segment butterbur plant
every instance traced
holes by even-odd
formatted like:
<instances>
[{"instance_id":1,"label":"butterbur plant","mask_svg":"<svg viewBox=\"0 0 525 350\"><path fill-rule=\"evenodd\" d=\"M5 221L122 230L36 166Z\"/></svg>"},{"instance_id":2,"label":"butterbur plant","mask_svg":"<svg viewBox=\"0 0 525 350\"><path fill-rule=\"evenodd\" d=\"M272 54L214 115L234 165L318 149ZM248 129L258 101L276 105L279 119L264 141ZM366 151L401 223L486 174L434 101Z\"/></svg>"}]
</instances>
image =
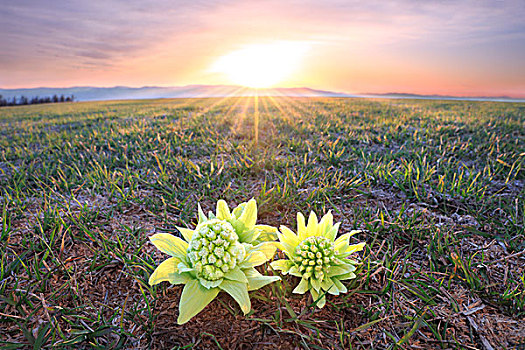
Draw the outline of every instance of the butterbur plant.
<instances>
[{"instance_id":1,"label":"butterbur plant","mask_svg":"<svg viewBox=\"0 0 525 350\"><path fill-rule=\"evenodd\" d=\"M272 258L276 249L275 245L267 240L275 240L277 229L267 225L256 225L257 213L256 201L252 199L230 211L225 201L219 199L215 215L212 211L206 217L199 204L198 211L198 223L195 229L178 228L183 239L167 233L159 233L150 237L151 242L161 251L171 256L157 267L149 279L149 284L154 285L164 281L174 284L185 284L180 298L178 323L183 324L204 309L218 294L221 290L227 292L239 305L245 315L251 310L249 293L281 278L277 276L263 276L254 268Z\"/></svg>"},{"instance_id":2,"label":"butterbur plant","mask_svg":"<svg viewBox=\"0 0 525 350\"><path fill-rule=\"evenodd\" d=\"M301 213L297 213L297 234L284 226L280 226L279 243L275 244L283 251L288 259L277 260L271 263L273 269L282 271L283 274L289 274L301 278L293 293L303 294L309 290L318 307L323 308L326 302L325 293L336 295L347 292L347 288L340 282L344 280L356 278L355 272L357 261L348 258L352 253L363 250L365 243L350 245L349 240L351 236L360 231L353 231L336 238L340 223L333 225L333 215L329 212L323 216L319 223L314 212L311 212L307 225L304 217Z\"/></svg>"}]
</instances>

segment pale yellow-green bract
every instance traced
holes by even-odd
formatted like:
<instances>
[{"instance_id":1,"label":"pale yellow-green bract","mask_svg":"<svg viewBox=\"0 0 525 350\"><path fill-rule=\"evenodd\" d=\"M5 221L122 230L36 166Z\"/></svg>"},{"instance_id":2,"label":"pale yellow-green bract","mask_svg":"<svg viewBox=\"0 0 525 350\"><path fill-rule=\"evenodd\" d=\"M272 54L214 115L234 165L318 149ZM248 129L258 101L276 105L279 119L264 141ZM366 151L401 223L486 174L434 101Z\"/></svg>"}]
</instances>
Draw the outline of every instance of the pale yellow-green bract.
<instances>
[{"instance_id":1,"label":"pale yellow-green bract","mask_svg":"<svg viewBox=\"0 0 525 350\"><path fill-rule=\"evenodd\" d=\"M297 213L297 234L284 226L279 227L282 233L278 233L279 243L276 243L277 247L283 251L288 258L271 262L272 269L281 270L283 274L290 274L302 279L292 293L303 294L309 290L318 307L323 308L326 302L325 293L336 295L347 292L347 288L340 281L357 277L354 273L357 262L348 258L352 253L363 250L365 243L350 245L349 240L352 235L361 231L351 231L335 239L340 223L333 225L333 216L329 211L318 223L317 216L312 211L306 226L303 214Z\"/></svg>"},{"instance_id":2,"label":"pale yellow-green bract","mask_svg":"<svg viewBox=\"0 0 525 350\"><path fill-rule=\"evenodd\" d=\"M246 315L250 311L251 305L248 293L280 279L278 276L263 276L254 267L262 264L272 258L276 250L275 244L270 241L276 240L277 228L265 225L257 225L257 207L255 199L241 204L231 211L225 201L218 200L215 215L211 211L207 217L198 205L198 223L195 229L178 228L182 235L183 239L167 233L156 234L150 237L151 242L161 251L171 256L157 267L149 279L149 284L154 285L164 281L174 284L185 284L179 303L179 316L177 322L182 325L197 314L216 297L221 290L231 295Z\"/></svg>"}]
</instances>

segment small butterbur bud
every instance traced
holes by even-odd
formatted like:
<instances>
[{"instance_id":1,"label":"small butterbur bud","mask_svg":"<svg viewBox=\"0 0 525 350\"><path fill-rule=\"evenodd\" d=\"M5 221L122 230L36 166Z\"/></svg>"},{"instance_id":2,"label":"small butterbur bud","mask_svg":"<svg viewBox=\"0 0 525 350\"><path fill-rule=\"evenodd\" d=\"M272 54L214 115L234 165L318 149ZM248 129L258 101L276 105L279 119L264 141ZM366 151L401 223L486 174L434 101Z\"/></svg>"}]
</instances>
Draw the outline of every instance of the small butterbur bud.
<instances>
[{"instance_id":1,"label":"small butterbur bud","mask_svg":"<svg viewBox=\"0 0 525 350\"><path fill-rule=\"evenodd\" d=\"M281 249L284 250L290 261L280 260L272 262L271 266L276 269L302 278L301 282L293 292L302 294L309 290L318 307L323 307L326 301L325 293L337 295L347 292L346 287L339 281L356 277L354 273L356 261L347 258L353 253L363 249L364 243L350 245L349 240L350 236L359 231L347 233L336 239L339 224L334 225L332 215L328 212L319 223L316 216L312 211L307 224L303 215L298 212L297 219L298 229L296 233L281 225L282 234L278 234Z\"/></svg>"}]
</instances>

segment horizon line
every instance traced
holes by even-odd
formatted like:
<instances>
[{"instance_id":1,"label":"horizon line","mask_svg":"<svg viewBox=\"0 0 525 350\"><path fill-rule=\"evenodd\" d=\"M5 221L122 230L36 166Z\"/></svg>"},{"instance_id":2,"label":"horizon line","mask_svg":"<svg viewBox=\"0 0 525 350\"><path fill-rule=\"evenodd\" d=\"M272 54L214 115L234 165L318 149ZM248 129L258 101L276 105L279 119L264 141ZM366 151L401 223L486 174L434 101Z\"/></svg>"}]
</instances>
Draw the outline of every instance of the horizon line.
<instances>
[{"instance_id":1,"label":"horizon line","mask_svg":"<svg viewBox=\"0 0 525 350\"><path fill-rule=\"evenodd\" d=\"M0 91L11 92L18 90L25 90L54 89L59 90L88 88L86 89L112 89L119 88L140 90L141 89L152 89L156 88L173 89L179 89L195 87L212 88L224 87L229 88L241 88L245 91L264 91L268 92L274 90L308 90L315 92L337 95L332 97L363 98L378 98L405 99L409 98L424 99L439 99L478 100L509 100L519 102L525 102L525 95L521 96L497 95L454 95L431 93L395 92L364 92L354 93L343 91L334 91L304 86L284 87L264 87L260 88L231 84L188 84L184 85L143 85L139 86L117 85L106 86L86 85L63 86L59 87L45 86L13 88L6 88L0 87ZM146 99L169 98L192 98L190 97L161 97L132 97L128 99ZM197 96L200 97L218 97L216 96ZM113 100L120 100L124 98L117 98ZM237 94L231 95L236 96Z\"/></svg>"}]
</instances>

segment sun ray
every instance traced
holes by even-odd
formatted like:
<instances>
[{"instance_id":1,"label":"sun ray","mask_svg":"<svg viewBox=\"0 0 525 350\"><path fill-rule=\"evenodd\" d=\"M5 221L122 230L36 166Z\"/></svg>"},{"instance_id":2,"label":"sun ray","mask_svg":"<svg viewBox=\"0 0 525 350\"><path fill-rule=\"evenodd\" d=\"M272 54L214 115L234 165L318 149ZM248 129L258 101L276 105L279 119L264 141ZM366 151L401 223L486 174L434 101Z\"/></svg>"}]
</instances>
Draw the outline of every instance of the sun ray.
<instances>
[{"instance_id":1,"label":"sun ray","mask_svg":"<svg viewBox=\"0 0 525 350\"><path fill-rule=\"evenodd\" d=\"M233 96L234 96L240 92L245 88L241 87L238 87L237 89L221 98L217 100L216 100L212 103L206 108L198 114L196 115L200 116L208 112L222 103L225 102ZM212 101L215 99L207 97L203 97L198 100L207 100ZM225 86L224 91L225 92L229 91L228 90ZM220 89L219 92L221 91Z\"/></svg>"},{"instance_id":2,"label":"sun ray","mask_svg":"<svg viewBox=\"0 0 525 350\"><path fill-rule=\"evenodd\" d=\"M279 110L284 118L285 118L286 122L289 122L291 117L291 116L284 108L279 100L280 100L280 97L273 96L269 96L270 100L275 107Z\"/></svg>"},{"instance_id":3,"label":"sun ray","mask_svg":"<svg viewBox=\"0 0 525 350\"><path fill-rule=\"evenodd\" d=\"M293 108L297 110L302 114L306 113L309 110L304 106L305 102L301 103L296 99L298 98L293 98L284 94L277 90L276 89L276 93L278 96L280 98L288 105Z\"/></svg>"},{"instance_id":4,"label":"sun ray","mask_svg":"<svg viewBox=\"0 0 525 350\"><path fill-rule=\"evenodd\" d=\"M263 98L261 98L261 104L263 105L265 120L265 125L266 125L271 128L271 130L272 136L276 134L277 130L273 121L273 118L271 118L271 113L269 107L270 96L266 96Z\"/></svg>"},{"instance_id":5,"label":"sun ray","mask_svg":"<svg viewBox=\"0 0 525 350\"><path fill-rule=\"evenodd\" d=\"M276 89L276 93L281 100L285 102L286 105L298 111L298 115L303 115L308 112L309 109L314 102L317 109L325 115L329 114L329 111L318 103L317 104L318 98L293 98L289 96L283 94Z\"/></svg>"},{"instance_id":6,"label":"sun ray","mask_svg":"<svg viewBox=\"0 0 525 350\"><path fill-rule=\"evenodd\" d=\"M244 124L245 120L247 116L247 113L251 100L250 96L244 96L244 105L243 105L239 115L239 118L237 118L236 123L234 129L237 133L239 133Z\"/></svg>"}]
</instances>

